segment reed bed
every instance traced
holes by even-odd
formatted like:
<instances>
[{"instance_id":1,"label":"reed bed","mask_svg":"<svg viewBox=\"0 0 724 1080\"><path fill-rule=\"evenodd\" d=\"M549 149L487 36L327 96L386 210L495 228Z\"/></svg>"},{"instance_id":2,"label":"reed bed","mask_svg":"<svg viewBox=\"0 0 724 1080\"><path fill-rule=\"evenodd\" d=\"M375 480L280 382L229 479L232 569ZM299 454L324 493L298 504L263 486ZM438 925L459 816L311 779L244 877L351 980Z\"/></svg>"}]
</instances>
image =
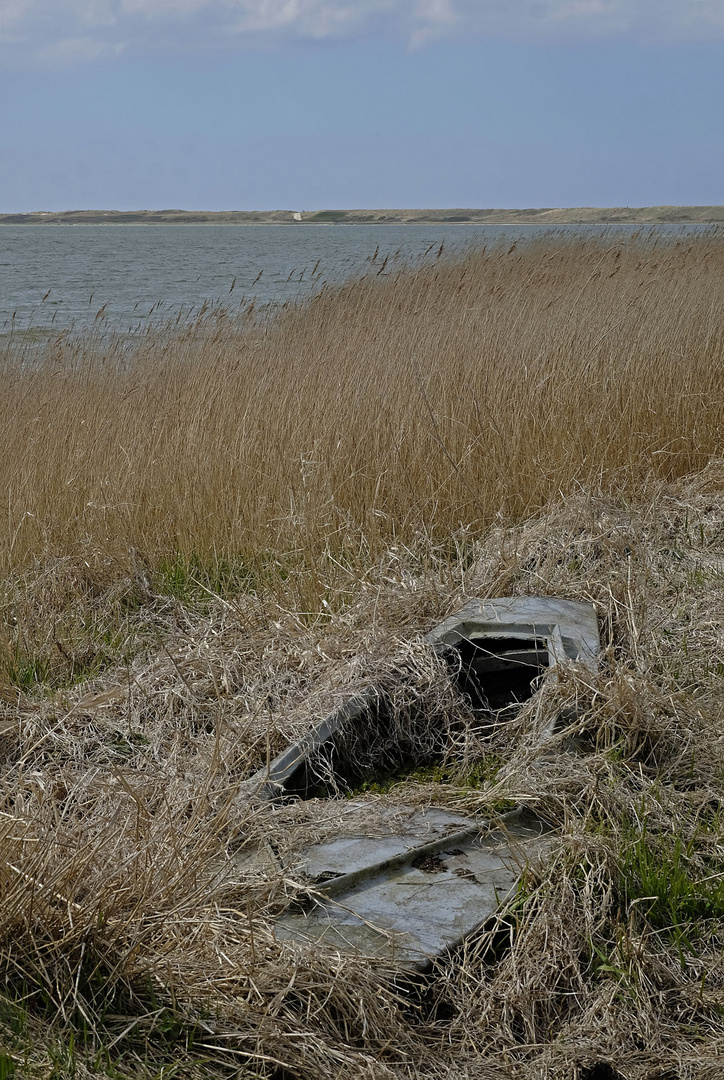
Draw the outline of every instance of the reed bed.
<instances>
[{"instance_id":1,"label":"reed bed","mask_svg":"<svg viewBox=\"0 0 724 1080\"><path fill-rule=\"evenodd\" d=\"M40 362L20 364L11 344L5 355L0 413L0 489L5 492L0 564L7 568L24 566L39 552L106 553L127 566L131 549L151 563L172 553L256 562L264 552L308 552L313 562L324 548L376 554L395 541L410 543L422 531L438 538L462 529L479 536L495 519L516 520L576 491L639 493L654 482L693 473L721 452L724 417L723 314L724 237L714 234L688 242L557 239L470 253L388 272L384 262L340 288L327 288L311 302L256 316L253 306L235 319L216 309L184 328L159 326L133 342L68 336L49 345Z\"/></svg>"},{"instance_id":2,"label":"reed bed","mask_svg":"<svg viewBox=\"0 0 724 1080\"><path fill-rule=\"evenodd\" d=\"M375 262L364 277L302 306L234 321L218 310L183 328L160 328L131 345L103 334L55 342L43 360L7 352L1 463L8 526L2 537L0 729L0 1076L303 1080L716 1080L724 1051L724 881L722 686L724 667L724 467L722 463L722 241L710 236L685 245L549 241L388 272ZM284 942L274 936L274 917L309 892L298 861L302 846L334 836L349 804L344 797L260 806L245 782L273 753L370 681L384 689L391 706L390 745L404 739L413 766L433 750L446 767L367 792L370 829L380 807L402 814L441 804L487 821L521 801L550 822L556 838L545 866L531 869L497 918L417 981L375 960ZM481 730L445 666L426 648L421 635L469 598L525 593L558 595L595 604L605 650L595 676L571 666L543 687L508 726ZM576 724L542 749L539 734L574 705ZM571 753L570 736L586 742L586 754Z\"/></svg>"}]
</instances>

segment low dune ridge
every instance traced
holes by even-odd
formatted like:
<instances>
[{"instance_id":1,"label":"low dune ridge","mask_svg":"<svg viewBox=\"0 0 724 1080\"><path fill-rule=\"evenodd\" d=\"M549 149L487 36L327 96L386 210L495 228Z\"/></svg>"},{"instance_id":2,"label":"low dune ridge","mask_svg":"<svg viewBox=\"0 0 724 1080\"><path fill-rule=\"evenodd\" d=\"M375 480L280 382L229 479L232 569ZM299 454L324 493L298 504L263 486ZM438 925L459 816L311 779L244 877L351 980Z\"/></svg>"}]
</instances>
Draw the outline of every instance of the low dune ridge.
<instances>
[{"instance_id":1,"label":"low dune ridge","mask_svg":"<svg viewBox=\"0 0 724 1080\"><path fill-rule=\"evenodd\" d=\"M604 224L724 224L724 206L653 206L655 207L490 209L334 209L310 211L288 210L258 211L190 211L178 209L154 210L74 210L0 214L0 225L27 225L218 224L457 224Z\"/></svg>"}]
</instances>

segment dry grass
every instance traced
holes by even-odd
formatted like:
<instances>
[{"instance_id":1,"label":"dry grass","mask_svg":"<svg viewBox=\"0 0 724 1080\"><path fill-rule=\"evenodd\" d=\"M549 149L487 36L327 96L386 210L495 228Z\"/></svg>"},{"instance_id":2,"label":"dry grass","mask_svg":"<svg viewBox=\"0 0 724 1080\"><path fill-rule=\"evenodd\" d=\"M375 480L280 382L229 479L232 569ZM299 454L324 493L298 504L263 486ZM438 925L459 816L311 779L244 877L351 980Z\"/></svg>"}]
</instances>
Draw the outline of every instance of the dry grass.
<instances>
[{"instance_id":1,"label":"dry grass","mask_svg":"<svg viewBox=\"0 0 724 1080\"><path fill-rule=\"evenodd\" d=\"M655 481L692 473L721 451L724 426L723 330L724 238L714 234L691 242L551 240L393 271L374 263L364 278L273 316L208 314L186 329L156 329L131 344L62 338L48 347L42 364L21 366L12 346L4 363L0 423L0 489L5 493L0 566L24 566L40 552L108 555L128 567L131 551L152 564L174 552L257 563L264 552L301 551L314 562L325 547L348 558L414 540L421 530L436 538L463 528L478 535L498 516L514 520L574 491L638 493Z\"/></svg>"},{"instance_id":2,"label":"dry grass","mask_svg":"<svg viewBox=\"0 0 724 1080\"><path fill-rule=\"evenodd\" d=\"M9 511L2 604L6 679L0 697L2 772L0 843L0 1076L267 1077L277 1080L479 1080L715 1080L724 1050L723 843L724 473L721 463L721 245L711 238L687 250L573 246L486 255L359 283L268 323L230 327L223 318L140 344L121 372L118 344L104 367L96 343L59 343L54 368L11 376L3 464ZM273 917L307 889L297 859L303 844L334 834L346 804L341 798L262 807L250 802L243 783L253 770L342 699L372 681L390 693L396 735L440 753L451 766L444 783L404 784L370 798L370 828L378 807L449 805L486 819L506 800L527 802L558 831L550 864L528 877L497 923L437 964L424 985L411 984L377 962L349 959L275 940ZM605 650L595 678L571 668L559 684L549 681L513 723L482 732L421 635L468 597L551 593L596 604ZM574 703L591 752L582 757L538 741L551 716ZM488 761L491 778L473 787L453 777ZM270 840L278 856L267 865L246 859Z\"/></svg>"},{"instance_id":3,"label":"dry grass","mask_svg":"<svg viewBox=\"0 0 724 1080\"><path fill-rule=\"evenodd\" d=\"M724 985L719 910L705 908L711 881L724 867L720 811L724 785L721 690L724 650L721 469L636 508L580 496L517 528L499 528L471 547L464 563L451 564L444 550L387 554L344 611L312 622L250 593L212 601L204 610L158 594L146 598L135 617L155 625L160 643L94 681L44 697L22 695L4 708L2 964L5 1004L5 1045L18 1059L32 1042L28 1076L61 1076L59 1052L96 1074L156 1076L176 1062L182 1076L368 1077L583 1077L594 1062L611 1061L626 1080L715 1077L724 1045ZM375 962L355 961L274 940L272 917L306 889L297 869L300 846L333 834L347 805L340 799L253 808L244 794L243 780L285 742L371 679L391 689L400 730L451 732L442 752L461 769L492 757L501 765L493 779L472 789L454 782L404 785L370 799L371 828L376 806L451 805L485 818L504 800L526 801L555 826L559 836L550 866L528 878L524 890L495 927L437 966L421 992ZM553 593L596 603L607 653L594 679L571 670L561 686L549 683L517 720L491 737L476 731L449 678L418 636L470 595ZM677 865L671 849L676 836L684 843L683 868L702 909L678 908L678 924L650 918L650 880L641 878L641 852L651 852L664 905ZM537 743L551 715L575 701L594 750L583 758ZM266 866L244 862L265 840L272 840L280 862Z\"/></svg>"}]
</instances>

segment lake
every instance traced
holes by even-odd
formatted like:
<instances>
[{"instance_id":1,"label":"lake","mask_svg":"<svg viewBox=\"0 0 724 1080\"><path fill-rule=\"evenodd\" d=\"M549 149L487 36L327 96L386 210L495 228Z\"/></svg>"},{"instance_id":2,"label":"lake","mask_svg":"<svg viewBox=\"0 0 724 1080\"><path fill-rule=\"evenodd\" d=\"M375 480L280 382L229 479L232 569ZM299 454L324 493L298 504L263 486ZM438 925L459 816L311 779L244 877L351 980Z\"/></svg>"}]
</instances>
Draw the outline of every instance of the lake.
<instances>
[{"instance_id":1,"label":"lake","mask_svg":"<svg viewBox=\"0 0 724 1080\"><path fill-rule=\"evenodd\" d=\"M642 232L641 225L595 226L485 225L340 225L4 226L0 228L0 336L12 331L36 332L39 339L68 327L80 329L93 322L102 308L105 326L124 333L142 328L155 320L196 312L207 301L234 307L255 297L260 304L275 303L308 295L326 282L339 282L362 269L378 250L378 264L385 256L416 260L443 245L447 249L539 236L546 233L631 234ZM707 230L708 226L654 226L643 228L655 235L683 235Z\"/></svg>"}]
</instances>

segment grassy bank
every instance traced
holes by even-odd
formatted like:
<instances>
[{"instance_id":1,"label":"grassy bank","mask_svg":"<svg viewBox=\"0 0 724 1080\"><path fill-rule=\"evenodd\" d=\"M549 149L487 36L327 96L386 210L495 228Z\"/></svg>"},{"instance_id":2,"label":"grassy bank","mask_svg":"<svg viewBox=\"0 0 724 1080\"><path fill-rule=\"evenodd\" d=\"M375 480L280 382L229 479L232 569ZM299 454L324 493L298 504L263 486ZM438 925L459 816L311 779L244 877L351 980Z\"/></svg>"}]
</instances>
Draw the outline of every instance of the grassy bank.
<instances>
[{"instance_id":1,"label":"grassy bank","mask_svg":"<svg viewBox=\"0 0 724 1080\"><path fill-rule=\"evenodd\" d=\"M724 1046L724 888L722 682L724 675L724 508L721 278L724 242L712 237L687 245L554 243L474 254L387 276L385 266L306 305L235 322L213 312L187 327L158 329L130 346L100 336L56 341L41 364L10 350L5 359L0 468L7 526L1 533L0 740L3 765L0 845L0 1076L263 1077L284 1080L491 1078L514 1080L696 1080L719 1077ZM244 795L243 781L290 740L371 679L389 691L395 731L413 735L413 779L389 774L364 786L372 805L447 805L484 819L522 801L552 824L556 838L546 867L530 870L497 921L436 965L423 986L379 964L276 940L273 917L307 891L297 860L302 845L335 834L346 800L313 800L259 810ZM550 593L595 603L605 649L597 675L571 669L550 681L508 726L482 730L421 635L468 597ZM563 741L541 752L538 734L574 703L588 753L574 756ZM277 856L267 867L246 857L269 842ZM440 765L425 762L433 743Z\"/></svg>"}]
</instances>

